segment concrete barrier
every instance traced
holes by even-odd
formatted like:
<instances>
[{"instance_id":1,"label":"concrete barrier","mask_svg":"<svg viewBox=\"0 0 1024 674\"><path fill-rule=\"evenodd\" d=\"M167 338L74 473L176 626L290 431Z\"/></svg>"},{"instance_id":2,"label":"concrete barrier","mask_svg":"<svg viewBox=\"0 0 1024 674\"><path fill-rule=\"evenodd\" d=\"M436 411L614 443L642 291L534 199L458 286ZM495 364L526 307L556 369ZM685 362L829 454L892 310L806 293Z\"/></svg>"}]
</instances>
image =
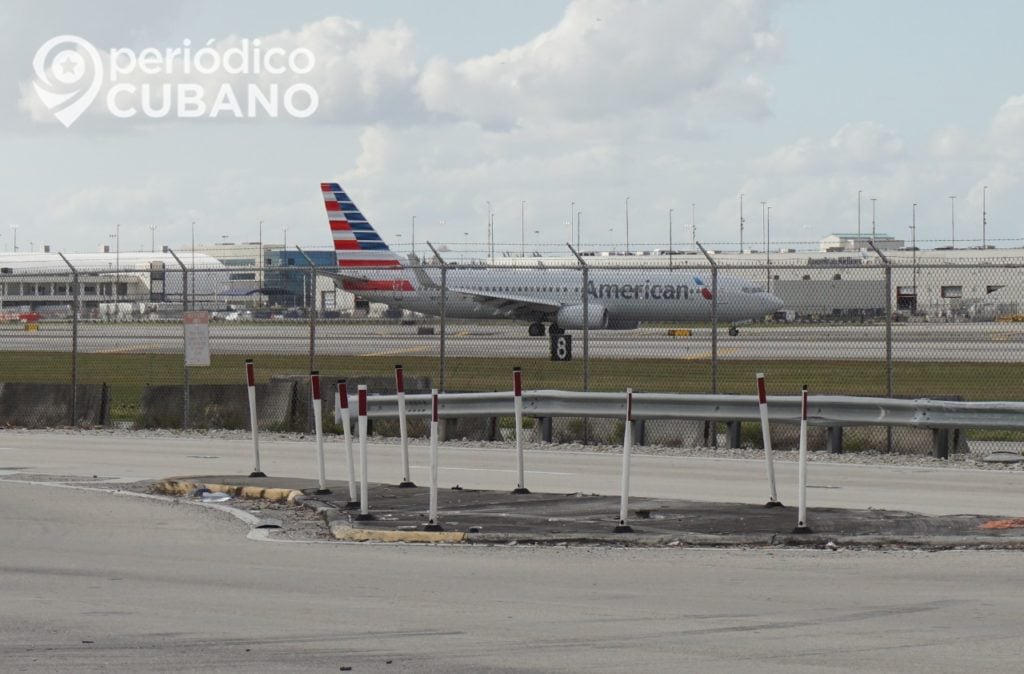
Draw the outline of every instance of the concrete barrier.
<instances>
[{"instance_id":1,"label":"concrete barrier","mask_svg":"<svg viewBox=\"0 0 1024 674\"><path fill-rule=\"evenodd\" d=\"M191 428L211 428L242 429L250 427L247 388L244 383L236 384L198 384L189 386L190 422ZM293 381L273 381L256 386L258 416L261 428L272 430L301 430L304 426L297 426L295 413L296 385ZM178 385L145 386L140 402L139 413L135 421L137 428L180 428L182 420L183 400L183 387Z\"/></svg>"},{"instance_id":2,"label":"concrete barrier","mask_svg":"<svg viewBox=\"0 0 1024 674\"><path fill-rule=\"evenodd\" d=\"M0 383L0 424L30 428L42 428L73 425L101 426L107 423L109 404L107 384L86 384L77 386L77 417L72 425L71 418L73 406L71 384L21 383Z\"/></svg>"}]
</instances>

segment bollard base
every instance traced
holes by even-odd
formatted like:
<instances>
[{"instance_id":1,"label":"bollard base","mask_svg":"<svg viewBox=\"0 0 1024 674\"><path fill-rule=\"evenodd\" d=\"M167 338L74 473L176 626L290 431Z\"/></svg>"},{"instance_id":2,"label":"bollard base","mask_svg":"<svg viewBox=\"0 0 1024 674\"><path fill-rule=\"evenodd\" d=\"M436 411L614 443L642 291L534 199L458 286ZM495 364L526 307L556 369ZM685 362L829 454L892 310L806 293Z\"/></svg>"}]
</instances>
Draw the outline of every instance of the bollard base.
<instances>
[{"instance_id":1,"label":"bollard base","mask_svg":"<svg viewBox=\"0 0 1024 674\"><path fill-rule=\"evenodd\" d=\"M444 530L440 524L436 523L428 523L424 525L423 530L429 532L440 532Z\"/></svg>"},{"instance_id":2,"label":"bollard base","mask_svg":"<svg viewBox=\"0 0 1024 674\"><path fill-rule=\"evenodd\" d=\"M631 533L634 531L632 527L626 524L620 524L613 529L613 533Z\"/></svg>"},{"instance_id":3,"label":"bollard base","mask_svg":"<svg viewBox=\"0 0 1024 674\"><path fill-rule=\"evenodd\" d=\"M313 492L314 495L329 495L333 493L330 489L318 489Z\"/></svg>"},{"instance_id":4,"label":"bollard base","mask_svg":"<svg viewBox=\"0 0 1024 674\"><path fill-rule=\"evenodd\" d=\"M416 487L415 483L412 482L408 480L404 480L397 486L400 488L414 488Z\"/></svg>"},{"instance_id":5,"label":"bollard base","mask_svg":"<svg viewBox=\"0 0 1024 674\"><path fill-rule=\"evenodd\" d=\"M769 500L763 507L768 508L785 507L784 504L779 501L775 500Z\"/></svg>"},{"instance_id":6,"label":"bollard base","mask_svg":"<svg viewBox=\"0 0 1024 674\"><path fill-rule=\"evenodd\" d=\"M518 487L511 491L512 494L529 494L531 493L529 489L524 487Z\"/></svg>"},{"instance_id":7,"label":"bollard base","mask_svg":"<svg viewBox=\"0 0 1024 674\"><path fill-rule=\"evenodd\" d=\"M360 513L351 518L355 521L368 521L376 519L374 515L370 513Z\"/></svg>"},{"instance_id":8,"label":"bollard base","mask_svg":"<svg viewBox=\"0 0 1024 674\"><path fill-rule=\"evenodd\" d=\"M268 476L263 472L261 471L254 471L249 474L250 479L251 478L264 478Z\"/></svg>"},{"instance_id":9,"label":"bollard base","mask_svg":"<svg viewBox=\"0 0 1024 674\"><path fill-rule=\"evenodd\" d=\"M811 529L805 525L799 525L794 528L792 533L797 534L807 534L812 533Z\"/></svg>"}]
</instances>

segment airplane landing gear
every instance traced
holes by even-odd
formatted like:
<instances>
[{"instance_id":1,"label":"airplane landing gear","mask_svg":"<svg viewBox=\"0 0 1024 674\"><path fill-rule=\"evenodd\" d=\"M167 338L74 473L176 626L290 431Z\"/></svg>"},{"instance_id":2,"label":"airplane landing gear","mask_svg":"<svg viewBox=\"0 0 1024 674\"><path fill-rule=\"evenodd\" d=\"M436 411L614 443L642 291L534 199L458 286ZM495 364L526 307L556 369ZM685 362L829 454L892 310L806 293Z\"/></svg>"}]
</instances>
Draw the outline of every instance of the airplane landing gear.
<instances>
[{"instance_id":1,"label":"airplane landing gear","mask_svg":"<svg viewBox=\"0 0 1024 674\"><path fill-rule=\"evenodd\" d=\"M543 336L545 332L545 326L541 323L533 323L529 325L528 332L529 336L535 337L538 336Z\"/></svg>"},{"instance_id":2,"label":"airplane landing gear","mask_svg":"<svg viewBox=\"0 0 1024 674\"><path fill-rule=\"evenodd\" d=\"M552 323L549 327L548 334L552 336L556 336L565 334L565 330L556 324Z\"/></svg>"},{"instance_id":3,"label":"airplane landing gear","mask_svg":"<svg viewBox=\"0 0 1024 674\"><path fill-rule=\"evenodd\" d=\"M730 326L728 330L728 335L733 337L738 336L739 332L738 328L734 326Z\"/></svg>"}]
</instances>

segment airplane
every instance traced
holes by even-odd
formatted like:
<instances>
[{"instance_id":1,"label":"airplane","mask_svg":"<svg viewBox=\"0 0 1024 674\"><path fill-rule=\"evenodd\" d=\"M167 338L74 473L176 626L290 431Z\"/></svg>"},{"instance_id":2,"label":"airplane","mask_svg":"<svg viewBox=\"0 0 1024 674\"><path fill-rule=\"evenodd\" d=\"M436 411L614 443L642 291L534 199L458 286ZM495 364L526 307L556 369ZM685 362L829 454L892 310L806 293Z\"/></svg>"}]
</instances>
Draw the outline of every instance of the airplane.
<instances>
[{"instance_id":1,"label":"airplane","mask_svg":"<svg viewBox=\"0 0 1024 674\"><path fill-rule=\"evenodd\" d=\"M579 270L538 267L522 268L451 267L446 273L445 315L452 318L503 318L529 322L528 335L534 336L548 335L557 335L584 328L584 308ZM340 288L368 301L429 315L441 314L441 269L422 266L414 256L404 257L393 252L338 183L324 182L321 187L339 268L334 281ZM634 329L643 321L678 322L711 320L712 296L710 281L683 269L622 270L613 268L590 268L588 275L587 328L592 329ZM761 318L783 307L783 301L746 279L718 276L718 319L730 323ZM729 334L737 334L734 324Z\"/></svg>"}]
</instances>

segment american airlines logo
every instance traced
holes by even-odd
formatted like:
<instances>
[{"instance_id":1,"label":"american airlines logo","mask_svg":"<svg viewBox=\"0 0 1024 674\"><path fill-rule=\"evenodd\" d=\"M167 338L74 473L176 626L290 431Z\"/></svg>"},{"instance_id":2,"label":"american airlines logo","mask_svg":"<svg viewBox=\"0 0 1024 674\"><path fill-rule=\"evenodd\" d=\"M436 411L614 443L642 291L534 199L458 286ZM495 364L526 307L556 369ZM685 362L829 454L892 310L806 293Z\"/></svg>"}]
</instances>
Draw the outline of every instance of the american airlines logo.
<instances>
[{"instance_id":1,"label":"american airlines logo","mask_svg":"<svg viewBox=\"0 0 1024 674\"><path fill-rule=\"evenodd\" d=\"M647 281L643 283L606 283L596 284L592 281L588 281L588 295L596 299L624 299L665 300L688 299L696 295L687 284L660 284ZM701 289L700 295L707 299L711 299L712 295L710 291L700 283Z\"/></svg>"}]
</instances>

